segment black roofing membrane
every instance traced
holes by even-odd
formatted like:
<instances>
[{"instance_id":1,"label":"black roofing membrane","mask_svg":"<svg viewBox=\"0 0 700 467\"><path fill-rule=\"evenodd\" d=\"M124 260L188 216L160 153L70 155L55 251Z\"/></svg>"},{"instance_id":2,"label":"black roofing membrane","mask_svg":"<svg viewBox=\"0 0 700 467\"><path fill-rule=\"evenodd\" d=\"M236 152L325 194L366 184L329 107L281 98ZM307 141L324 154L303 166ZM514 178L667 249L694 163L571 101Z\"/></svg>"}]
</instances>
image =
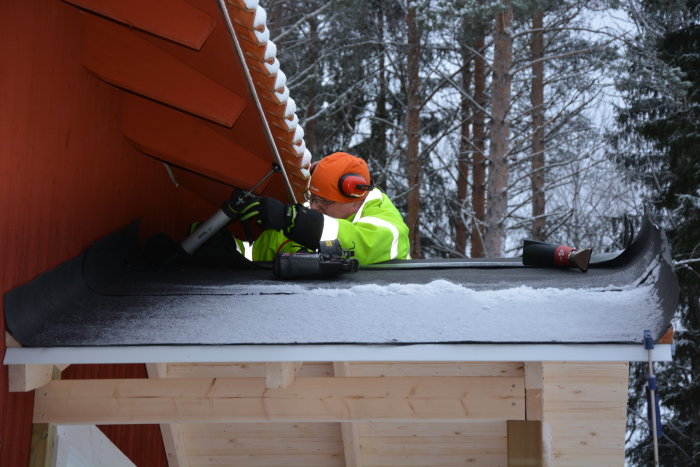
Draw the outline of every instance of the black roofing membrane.
<instances>
[{"instance_id":1,"label":"black roofing membrane","mask_svg":"<svg viewBox=\"0 0 700 467\"><path fill-rule=\"evenodd\" d=\"M5 317L8 330L24 347L148 345L267 344L399 344L432 343L639 343L646 328L658 337L667 329L676 307L678 290L665 237L656 226L646 220L634 241L621 253L594 256L586 274L574 269L547 269L521 266L519 259L477 260L414 260L402 263L411 269L366 269L325 280L280 281L273 278L271 269L228 269L178 266L163 270L152 269L132 259L138 256L138 223L133 224L94 244L88 251L5 295Z\"/></svg>"}]
</instances>

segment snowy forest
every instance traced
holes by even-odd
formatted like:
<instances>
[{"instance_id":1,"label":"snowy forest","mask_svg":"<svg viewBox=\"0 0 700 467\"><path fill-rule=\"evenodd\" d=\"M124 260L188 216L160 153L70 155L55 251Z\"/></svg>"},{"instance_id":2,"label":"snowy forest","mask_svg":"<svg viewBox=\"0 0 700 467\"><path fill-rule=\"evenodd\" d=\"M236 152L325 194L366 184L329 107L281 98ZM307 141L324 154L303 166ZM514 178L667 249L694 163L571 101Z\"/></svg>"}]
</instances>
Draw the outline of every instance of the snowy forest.
<instances>
[{"instance_id":1,"label":"snowy forest","mask_svg":"<svg viewBox=\"0 0 700 467\"><path fill-rule=\"evenodd\" d=\"M662 465L700 465L700 158L697 154L700 140L700 2L689 0L597 0L267 0L268 24L304 128L306 145L315 159L336 151L346 151L367 159L376 184L387 192L402 212L411 231L411 257L480 257L517 256L524 238L554 242L601 252L620 248L624 215L638 220L645 209L668 233L682 290L676 321L676 352L674 362L657 368L664 430L659 447ZM632 465L651 465L652 454L643 395L645 365L632 365L628 419L627 461Z\"/></svg>"}]
</instances>

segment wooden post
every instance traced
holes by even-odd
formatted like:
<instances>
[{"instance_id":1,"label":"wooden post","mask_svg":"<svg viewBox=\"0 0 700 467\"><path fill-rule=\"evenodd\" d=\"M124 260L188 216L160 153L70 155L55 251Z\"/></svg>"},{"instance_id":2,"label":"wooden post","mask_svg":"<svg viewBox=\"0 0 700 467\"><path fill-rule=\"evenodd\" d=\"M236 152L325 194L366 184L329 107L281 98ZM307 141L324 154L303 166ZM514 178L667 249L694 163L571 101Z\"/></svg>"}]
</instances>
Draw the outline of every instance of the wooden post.
<instances>
[{"instance_id":1,"label":"wooden post","mask_svg":"<svg viewBox=\"0 0 700 467\"><path fill-rule=\"evenodd\" d=\"M507 420L507 447L508 467L543 467L546 465L544 459L543 421L517 420Z\"/></svg>"},{"instance_id":2,"label":"wooden post","mask_svg":"<svg viewBox=\"0 0 700 467\"><path fill-rule=\"evenodd\" d=\"M266 376L266 387L272 389L286 388L295 381L297 372L301 367L303 363L301 362L269 362L265 364Z\"/></svg>"},{"instance_id":3,"label":"wooden post","mask_svg":"<svg viewBox=\"0 0 700 467\"><path fill-rule=\"evenodd\" d=\"M543 395L544 381L543 366L542 362L524 362L525 380L526 414L526 420L543 420Z\"/></svg>"},{"instance_id":4,"label":"wooden post","mask_svg":"<svg viewBox=\"0 0 700 467\"><path fill-rule=\"evenodd\" d=\"M358 427L356 423L350 422L341 422L341 431L343 443L346 467L362 467L362 463L361 448L359 440ZM351 367L349 362L333 362L334 372L336 377L351 377Z\"/></svg>"},{"instance_id":5,"label":"wooden post","mask_svg":"<svg viewBox=\"0 0 700 467\"><path fill-rule=\"evenodd\" d=\"M159 424L169 467L188 467L188 462L181 431L179 424L172 423L172 424ZM146 365L146 367L149 378L167 378L167 363L152 363Z\"/></svg>"},{"instance_id":6,"label":"wooden post","mask_svg":"<svg viewBox=\"0 0 700 467\"><path fill-rule=\"evenodd\" d=\"M56 465L56 425L51 423L34 423L32 427L32 437L31 441L29 467L51 467ZM45 366L49 367L48 374L48 381L44 382L42 386L47 382L52 380L60 380L61 373L59 368L52 365L13 365L13 367L28 367Z\"/></svg>"}]
</instances>

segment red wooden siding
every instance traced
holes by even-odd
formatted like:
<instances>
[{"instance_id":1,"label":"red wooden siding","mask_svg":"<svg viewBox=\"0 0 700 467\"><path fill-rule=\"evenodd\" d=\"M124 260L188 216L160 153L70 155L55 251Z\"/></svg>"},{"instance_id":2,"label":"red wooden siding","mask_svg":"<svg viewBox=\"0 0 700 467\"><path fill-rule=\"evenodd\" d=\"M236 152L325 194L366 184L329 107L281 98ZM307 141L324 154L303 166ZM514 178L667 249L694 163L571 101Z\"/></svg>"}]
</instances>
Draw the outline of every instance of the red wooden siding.
<instances>
[{"instance_id":1,"label":"red wooden siding","mask_svg":"<svg viewBox=\"0 0 700 467\"><path fill-rule=\"evenodd\" d=\"M139 217L143 217L145 231L179 231L186 222L178 215L181 198L161 163L142 154L125 140L121 132L119 90L101 81L84 68L82 61L82 12L68 4L53 0L37 0L24 2L2 1L0 7L0 188L0 294L31 280L39 274L80 253L92 242ZM29 458L33 394L7 394L7 367L0 372L0 462L4 467L27 466ZM138 465L159 465L156 460L164 458L162 441L154 428L126 427L103 429L131 456L141 455ZM111 377L120 377L121 368L107 367L99 371ZM4 319L0 319L2 336L1 354L4 358Z\"/></svg>"}]
</instances>

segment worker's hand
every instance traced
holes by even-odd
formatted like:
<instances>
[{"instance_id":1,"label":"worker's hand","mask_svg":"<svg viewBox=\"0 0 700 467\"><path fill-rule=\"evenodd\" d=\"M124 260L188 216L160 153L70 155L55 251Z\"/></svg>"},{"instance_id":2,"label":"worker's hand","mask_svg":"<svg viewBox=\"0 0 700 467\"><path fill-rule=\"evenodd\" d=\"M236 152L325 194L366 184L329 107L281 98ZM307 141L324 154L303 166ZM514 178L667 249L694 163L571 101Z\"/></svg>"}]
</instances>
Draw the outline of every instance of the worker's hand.
<instances>
[{"instance_id":1,"label":"worker's hand","mask_svg":"<svg viewBox=\"0 0 700 467\"><path fill-rule=\"evenodd\" d=\"M294 207L285 204L273 198L267 197L260 197L251 201L240 210L242 220L252 219L264 229L282 230L289 227L293 214Z\"/></svg>"},{"instance_id":2,"label":"worker's hand","mask_svg":"<svg viewBox=\"0 0 700 467\"><path fill-rule=\"evenodd\" d=\"M238 189L232 193L230 198L227 203L229 212L236 215L241 216L243 213L250 205L259 200L259 196L251 194L244 190Z\"/></svg>"}]
</instances>

